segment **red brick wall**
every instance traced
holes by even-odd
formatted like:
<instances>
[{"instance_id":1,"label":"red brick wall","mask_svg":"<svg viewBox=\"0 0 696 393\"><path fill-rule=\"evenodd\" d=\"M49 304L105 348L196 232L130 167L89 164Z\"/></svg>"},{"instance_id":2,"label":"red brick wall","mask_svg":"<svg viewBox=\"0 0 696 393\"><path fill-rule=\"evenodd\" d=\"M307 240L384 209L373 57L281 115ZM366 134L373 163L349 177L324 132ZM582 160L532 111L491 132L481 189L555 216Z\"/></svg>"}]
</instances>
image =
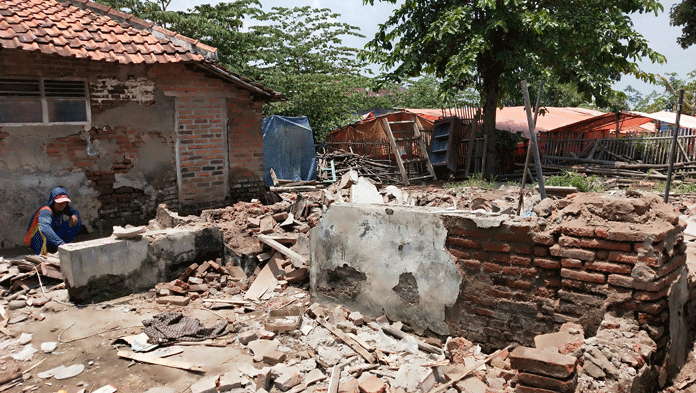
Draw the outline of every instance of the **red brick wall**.
<instances>
[{"instance_id":1,"label":"red brick wall","mask_svg":"<svg viewBox=\"0 0 696 393\"><path fill-rule=\"evenodd\" d=\"M227 199L227 184L225 162L226 156L224 98L199 98L179 97L176 102L177 107L178 135L178 155L180 175L180 196L182 204L204 208L219 205Z\"/></svg>"},{"instance_id":2,"label":"red brick wall","mask_svg":"<svg viewBox=\"0 0 696 393\"><path fill-rule=\"evenodd\" d=\"M669 341L667 292L669 285L675 281L686 261L684 244L681 233L684 227L680 224L663 233L649 234L639 230L619 232L612 231L608 228L579 228L559 227L546 231L529 221L505 221L499 227L480 229L472 219L461 217L445 217L444 221L448 231L446 246L454 257L463 279L458 300L445 314L452 333L499 348L513 342L533 346L535 335L557 331L564 322L579 322L593 335L607 310L631 310L641 325L663 350ZM649 276L639 280L632 275L640 262Z\"/></svg>"},{"instance_id":3,"label":"red brick wall","mask_svg":"<svg viewBox=\"0 0 696 393\"><path fill-rule=\"evenodd\" d=\"M185 191L183 201L185 210L198 210L211 207L220 206L219 197L223 195L224 183L221 172L225 166L221 161L227 155L229 171L226 173L228 190L224 190L228 202L258 197L264 192L263 171L262 102L255 100L249 91L240 89L184 67L175 64L161 67L153 71L159 87L177 96L179 135L197 135L196 140L179 147L180 160L182 167L182 186ZM199 117L194 121L188 116L202 109L215 112L204 120ZM221 140L224 136L223 131L217 131L219 126L227 123L227 146L222 146ZM217 112L221 105L226 105L226 112L219 117ZM188 81L185 86L181 84L182 77ZM218 197L215 201L210 195ZM197 168L195 173L192 168Z\"/></svg>"},{"instance_id":4,"label":"red brick wall","mask_svg":"<svg viewBox=\"0 0 696 393\"><path fill-rule=\"evenodd\" d=\"M264 175L262 121L262 103L252 101L249 92L241 92L236 99L228 100L227 105L229 116L229 144L230 154L229 161L232 197L236 200L241 199L248 199L257 197L263 193L265 189Z\"/></svg>"}]
</instances>

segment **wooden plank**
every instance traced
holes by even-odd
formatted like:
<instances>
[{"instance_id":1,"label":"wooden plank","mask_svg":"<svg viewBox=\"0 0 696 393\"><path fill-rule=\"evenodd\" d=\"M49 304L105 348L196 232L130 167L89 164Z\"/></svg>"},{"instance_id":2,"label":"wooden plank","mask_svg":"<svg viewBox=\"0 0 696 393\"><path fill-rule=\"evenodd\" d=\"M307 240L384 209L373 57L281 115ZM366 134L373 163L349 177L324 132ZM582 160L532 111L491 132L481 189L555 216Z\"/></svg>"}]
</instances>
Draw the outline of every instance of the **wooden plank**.
<instances>
[{"instance_id":1,"label":"wooden plank","mask_svg":"<svg viewBox=\"0 0 696 393\"><path fill-rule=\"evenodd\" d=\"M337 328L331 324L319 318L315 320L324 327L330 331L336 336L342 340L345 344L350 346L350 347L364 358L371 364L375 362L375 357L366 350L358 343L345 333Z\"/></svg>"},{"instance_id":2,"label":"wooden plank","mask_svg":"<svg viewBox=\"0 0 696 393\"><path fill-rule=\"evenodd\" d=\"M174 368L187 370L197 372L204 372L203 366L192 364L192 363L157 357L144 354L135 353L127 351L118 351L117 356L133 360L140 362L159 365Z\"/></svg>"},{"instance_id":3,"label":"wooden plank","mask_svg":"<svg viewBox=\"0 0 696 393\"><path fill-rule=\"evenodd\" d=\"M271 288L275 288L278 281L273 274L271 270L271 267L267 264L261 271L257 277L251 285L245 294L244 298L250 300L257 300L262 296Z\"/></svg>"},{"instance_id":4,"label":"wooden plank","mask_svg":"<svg viewBox=\"0 0 696 393\"><path fill-rule=\"evenodd\" d=\"M438 354L442 354L442 349L439 348L416 339L419 349L425 352ZM382 326L382 330L387 333L391 335L400 339L403 339L407 334L397 329L387 326Z\"/></svg>"},{"instance_id":5,"label":"wooden plank","mask_svg":"<svg viewBox=\"0 0 696 393\"><path fill-rule=\"evenodd\" d=\"M273 169L274 168L270 168L270 176L272 180L273 186L276 186L276 188L279 184L278 178L277 177Z\"/></svg>"},{"instance_id":6,"label":"wooden plank","mask_svg":"<svg viewBox=\"0 0 696 393\"><path fill-rule=\"evenodd\" d=\"M299 254L292 250L284 246L270 237L263 235L259 235L257 238L262 242L267 245L271 247L277 251L290 258L292 264L297 268L301 268L309 265L308 259Z\"/></svg>"},{"instance_id":7,"label":"wooden plank","mask_svg":"<svg viewBox=\"0 0 696 393\"><path fill-rule=\"evenodd\" d=\"M413 132L415 137L417 138L417 142L423 156L426 161L426 165L427 169L433 180L437 179L431 162L424 143L419 129L415 121L413 121Z\"/></svg>"},{"instance_id":8,"label":"wooden plank","mask_svg":"<svg viewBox=\"0 0 696 393\"><path fill-rule=\"evenodd\" d=\"M463 373L446 383L442 385L436 389L429 391L432 393L438 393L445 392L451 386L460 381L466 377L475 370L481 366L489 362L490 360L499 355L503 352L510 349L517 344L511 344L505 348L497 351L487 356L470 367L466 369Z\"/></svg>"},{"instance_id":9,"label":"wooden plank","mask_svg":"<svg viewBox=\"0 0 696 393\"><path fill-rule=\"evenodd\" d=\"M290 186L292 187L284 186L272 186L270 187L270 191L277 192L284 192L305 191L314 191L320 188L318 187L320 186L305 185L307 186Z\"/></svg>"},{"instance_id":10,"label":"wooden plank","mask_svg":"<svg viewBox=\"0 0 696 393\"><path fill-rule=\"evenodd\" d=\"M392 132L388 121L386 117L381 120L383 124L384 129L387 134L396 162L402 178L402 180L405 186L409 186L410 185L407 174L402 161L395 139Z\"/></svg>"},{"instance_id":11,"label":"wooden plank","mask_svg":"<svg viewBox=\"0 0 696 393\"><path fill-rule=\"evenodd\" d=\"M338 365L337 365L333 367L328 388L327 393L338 393L340 375L342 370L342 368Z\"/></svg>"}]
</instances>

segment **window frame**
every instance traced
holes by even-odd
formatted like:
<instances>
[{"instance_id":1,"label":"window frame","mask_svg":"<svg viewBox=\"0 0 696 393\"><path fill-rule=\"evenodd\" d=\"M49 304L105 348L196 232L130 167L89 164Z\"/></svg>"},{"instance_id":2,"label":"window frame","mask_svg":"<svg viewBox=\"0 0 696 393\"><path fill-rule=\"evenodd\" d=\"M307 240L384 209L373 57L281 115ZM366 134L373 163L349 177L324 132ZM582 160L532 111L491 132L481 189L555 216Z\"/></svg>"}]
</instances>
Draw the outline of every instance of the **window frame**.
<instances>
[{"instance_id":1,"label":"window frame","mask_svg":"<svg viewBox=\"0 0 696 393\"><path fill-rule=\"evenodd\" d=\"M3 76L0 81L7 80L24 80L28 82L37 82L38 80L40 96L6 96L0 95L0 102L39 100L41 107L41 122L6 123L0 122L0 127L42 126L71 125L87 125L91 124L91 104L89 86L86 79L78 78L49 77ZM85 107L86 120L82 121L60 122L53 122L49 121L48 101L84 101ZM85 95L83 97L53 96L46 96L45 89L45 80L54 81L64 81L81 82L84 86Z\"/></svg>"}]
</instances>

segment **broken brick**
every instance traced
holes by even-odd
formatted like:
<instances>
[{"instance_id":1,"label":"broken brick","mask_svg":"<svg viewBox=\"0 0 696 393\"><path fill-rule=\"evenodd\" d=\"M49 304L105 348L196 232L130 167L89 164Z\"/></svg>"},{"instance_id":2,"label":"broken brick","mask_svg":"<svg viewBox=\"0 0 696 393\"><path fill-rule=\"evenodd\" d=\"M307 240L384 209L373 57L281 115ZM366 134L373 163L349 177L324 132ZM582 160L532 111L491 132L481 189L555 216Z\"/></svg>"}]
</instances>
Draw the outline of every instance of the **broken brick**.
<instances>
[{"instance_id":1,"label":"broken brick","mask_svg":"<svg viewBox=\"0 0 696 393\"><path fill-rule=\"evenodd\" d=\"M386 386L385 382L378 377L373 375L358 384L358 387L361 393L382 393L386 391Z\"/></svg>"},{"instance_id":2,"label":"broken brick","mask_svg":"<svg viewBox=\"0 0 696 393\"><path fill-rule=\"evenodd\" d=\"M159 304L168 304L178 306L187 306L189 303L191 299L190 297L176 296L163 296L165 297L160 297L155 300Z\"/></svg>"},{"instance_id":3,"label":"broken brick","mask_svg":"<svg viewBox=\"0 0 696 393\"><path fill-rule=\"evenodd\" d=\"M572 375L577 364L577 358L535 348L523 347L519 346L510 355L511 367L522 372L528 372L558 378L565 379Z\"/></svg>"},{"instance_id":4,"label":"broken brick","mask_svg":"<svg viewBox=\"0 0 696 393\"><path fill-rule=\"evenodd\" d=\"M276 350L269 350L271 351L266 351L263 355L263 362L264 362L272 366L285 361L287 357L287 355L285 352L281 352Z\"/></svg>"}]
</instances>

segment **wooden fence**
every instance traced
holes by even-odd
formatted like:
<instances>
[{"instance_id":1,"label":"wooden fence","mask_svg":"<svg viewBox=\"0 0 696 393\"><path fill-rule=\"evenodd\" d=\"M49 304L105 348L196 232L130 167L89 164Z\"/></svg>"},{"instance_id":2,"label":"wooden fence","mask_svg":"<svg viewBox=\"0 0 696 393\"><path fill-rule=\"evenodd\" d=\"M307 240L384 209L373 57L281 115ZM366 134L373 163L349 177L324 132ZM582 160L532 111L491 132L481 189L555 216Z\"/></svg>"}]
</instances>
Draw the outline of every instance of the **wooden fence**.
<instances>
[{"instance_id":1,"label":"wooden fence","mask_svg":"<svg viewBox=\"0 0 696 393\"><path fill-rule=\"evenodd\" d=\"M630 163L637 163L659 165L668 164L674 132L668 129L651 133L635 133L623 134L618 137L612 135L594 138L588 138L586 133L566 133L562 134L544 133L539 134L539 147L543 164L560 164L572 162L599 163L606 163L620 161ZM681 163L696 161L696 130L682 128L679 132L676 158L674 162Z\"/></svg>"}]
</instances>

